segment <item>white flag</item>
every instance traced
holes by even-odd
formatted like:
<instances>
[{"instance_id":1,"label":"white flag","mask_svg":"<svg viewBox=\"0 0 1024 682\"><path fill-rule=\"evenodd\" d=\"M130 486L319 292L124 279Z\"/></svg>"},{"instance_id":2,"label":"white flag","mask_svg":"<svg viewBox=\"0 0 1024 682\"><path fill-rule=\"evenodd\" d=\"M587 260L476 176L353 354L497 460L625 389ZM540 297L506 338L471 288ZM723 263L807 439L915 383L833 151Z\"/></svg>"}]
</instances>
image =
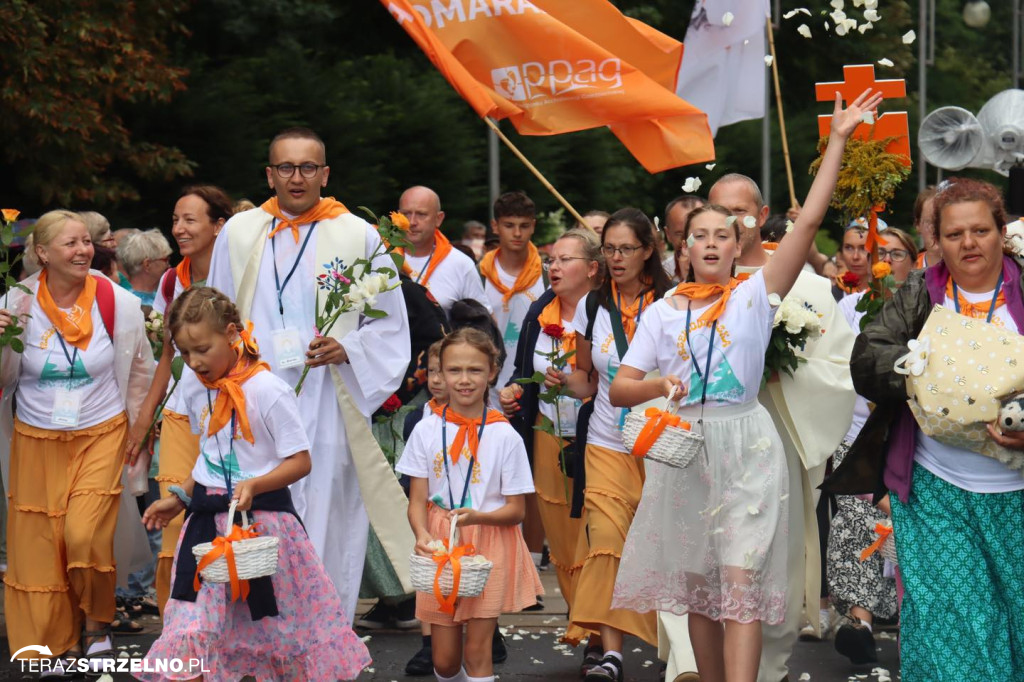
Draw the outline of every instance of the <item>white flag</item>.
<instances>
[{"instance_id":1,"label":"white flag","mask_svg":"<svg viewBox=\"0 0 1024 682\"><path fill-rule=\"evenodd\" d=\"M769 0L697 0L684 41L684 53L677 81L676 94L706 113L713 135L722 126L744 120L760 118L765 115L765 26L769 11Z\"/></svg>"}]
</instances>

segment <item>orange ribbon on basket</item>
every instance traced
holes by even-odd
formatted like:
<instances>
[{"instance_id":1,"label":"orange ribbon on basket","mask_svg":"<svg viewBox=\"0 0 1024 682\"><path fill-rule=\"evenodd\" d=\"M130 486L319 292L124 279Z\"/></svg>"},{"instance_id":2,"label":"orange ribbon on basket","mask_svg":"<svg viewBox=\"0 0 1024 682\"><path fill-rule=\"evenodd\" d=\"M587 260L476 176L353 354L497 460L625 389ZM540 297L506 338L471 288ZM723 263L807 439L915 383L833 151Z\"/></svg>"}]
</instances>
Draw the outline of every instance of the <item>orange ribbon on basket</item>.
<instances>
[{"instance_id":1,"label":"orange ribbon on basket","mask_svg":"<svg viewBox=\"0 0 1024 682\"><path fill-rule=\"evenodd\" d=\"M249 583L247 579L239 580L232 547L233 542L260 536L255 530L255 524L248 529L244 529L237 525L233 525L230 535L222 537L216 537L212 542L213 547L198 563L193 585L196 592L201 589L200 572L223 555L227 564L230 581L232 601L240 599L245 602L249 593Z\"/></svg>"},{"instance_id":2,"label":"orange ribbon on basket","mask_svg":"<svg viewBox=\"0 0 1024 682\"><path fill-rule=\"evenodd\" d=\"M879 536L872 544L861 552L860 557L861 562L867 560L871 555L880 550L883 544L889 539L893 532L893 526L880 522L875 525L875 531Z\"/></svg>"},{"instance_id":3,"label":"orange ribbon on basket","mask_svg":"<svg viewBox=\"0 0 1024 682\"><path fill-rule=\"evenodd\" d=\"M632 454L637 457L644 457L666 428L670 426L679 426L681 422L680 417L655 407L648 407L644 413L648 420L637 437L633 447Z\"/></svg>"},{"instance_id":4,"label":"orange ribbon on basket","mask_svg":"<svg viewBox=\"0 0 1024 682\"><path fill-rule=\"evenodd\" d=\"M464 544L456 547L443 554L434 554L433 559L438 565L434 580L433 593L438 602L441 612L454 615L455 609L455 603L457 599L461 575L461 558L465 556L472 556L476 554L475 547L471 544ZM445 564L451 562L453 579L451 593L446 597L441 593L440 580ZM443 539L444 546L448 549L448 541Z\"/></svg>"}]
</instances>

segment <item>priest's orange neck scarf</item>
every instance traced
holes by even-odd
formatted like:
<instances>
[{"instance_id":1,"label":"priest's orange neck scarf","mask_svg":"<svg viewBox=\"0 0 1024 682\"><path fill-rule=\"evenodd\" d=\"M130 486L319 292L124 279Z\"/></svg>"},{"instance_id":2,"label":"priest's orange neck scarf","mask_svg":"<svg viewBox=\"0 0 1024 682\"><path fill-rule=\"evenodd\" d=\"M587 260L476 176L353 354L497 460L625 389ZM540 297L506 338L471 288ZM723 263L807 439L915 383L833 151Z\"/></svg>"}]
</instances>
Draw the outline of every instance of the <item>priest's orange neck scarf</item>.
<instances>
[{"instance_id":1,"label":"priest's orange neck scarf","mask_svg":"<svg viewBox=\"0 0 1024 682\"><path fill-rule=\"evenodd\" d=\"M503 297L503 304L507 305L510 300L515 294L528 291L538 280L542 274L542 262L537 247L529 241L527 260L512 286L510 289L501 281L495 261L501 249L499 248L485 254L479 264L479 270Z\"/></svg>"},{"instance_id":2,"label":"priest's orange neck scarf","mask_svg":"<svg viewBox=\"0 0 1024 682\"><path fill-rule=\"evenodd\" d=\"M698 322L712 322L719 319L725 311L727 302L732 292L740 283L740 279L732 278L727 284L711 283L700 284L691 282L681 284L676 287L674 294L685 296L692 300L699 300L708 298L716 294L721 294L720 298L712 304L699 318Z\"/></svg>"},{"instance_id":3,"label":"priest's orange neck scarf","mask_svg":"<svg viewBox=\"0 0 1024 682\"><path fill-rule=\"evenodd\" d=\"M40 307L66 343L73 345L82 351L86 351L91 340L93 328L91 313L96 294L97 284L93 275L87 275L83 287L71 309L65 312L60 309L53 299L47 284L47 269L43 268L38 279L37 298Z\"/></svg>"},{"instance_id":4,"label":"priest's orange neck scarf","mask_svg":"<svg viewBox=\"0 0 1024 682\"><path fill-rule=\"evenodd\" d=\"M453 464L458 462L462 452L467 443L472 456L479 459L477 455L479 446L479 433L482 417L468 418L457 413L449 406L438 405L435 401L431 401L431 406L434 413L448 422L457 425L458 429L449 452ZM493 409L487 409L487 424L493 424L501 422L508 423L507 418L500 412Z\"/></svg>"},{"instance_id":5,"label":"priest's orange neck scarf","mask_svg":"<svg viewBox=\"0 0 1024 682\"><path fill-rule=\"evenodd\" d=\"M553 300L543 309L538 317L538 322L541 326L541 331L553 339L557 339L561 353L565 354L576 350L576 334L565 330L561 313L561 301L556 295ZM571 370L576 368L576 356L574 355L567 361ZM559 333L558 337L548 334L548 330L555 331L555 327Z\"/></svg>"},{"instance_id":6,"label":"priest's orange neck scarf","mask_svg":"<svg viewBox=\"0 0 1024 682\"><path fill-rule=\"evenodd\" d=\"M612 280L611 287L611 293L613 301L618 308L620 313L623 329L627 337L628 341L632 341L636 331L638 323L637 319L642 308L646 308L654 303L654 290L648 290L630 304L626 305L621 299L616 283Z\"/></svg>"},{"instance_id":7,"label":"priest's orange neck scarf","mask_svg":"<svg viewBox=\"0 0 1024 682\"><path fill-rule=\"evenodd\" d=\"M212 436L231 421L232 412L234 412L243 437L251 444L255 443L248 417L244 392L242 386L246 381L262 371L270 371L269 365L262 361L254 361L242 351L241 345L237 346L238 358L235 364L224 377L211 382L200 375L196 375L207 389L219 391L211 412L208 435ZM243 341L247 346L250 341ZM230 438L234 438L234 434L230 434Z\"/></svg>"},{"instance_id":8,"label":"priest's orange neck scarf","mask_svg":"<svg viewBox=\"0 0 1024 682\"><path fill-rule=\"evenodd\" d=\"M421 273L413 273L407 262L403 265L403 272L412 278L418 283L426 288L433 273L440 264L451 252L453 248L450 242L444 234L438 228L435 232L435 238L434 247L428 258L428 262L425 270ZM405 249L395 249L404 256L406 255Z\"/></svg>"},{"instance_id":9,"label":"priest's orange neck scarf","mask_svg":"<svg viewBox=\"0 0 1024 682\"><path fill-rule=\"evenodd\" d=\"M261 208L279 221L267 238L272 238L279 232L285 229L291 229L292 235L297 244L301 238L299 229L301 225L328 219L332 219L349 212L347 208L332 197L323 198L315 205L300 215L294 218L288 218L280 208L277 196L265 201Z\"/></svg>"},{"instance_id":10,"label":"priest's orange neck scarf","mask_svg":"<svg viewBox=\"0 0 1024 682\"><path fill-rule=\"evenodd\" d=\"M958 288L954 298L954 284L951 276L947 279L946 288L946 294L947 298L956 300L959 306L959 311L962 315L973 318L984 319L988 316L990 311L1006 305L1005 291L1001 288L995 300L994 305L992 300L973 302L968 301L962 294Z\"/></svg>"}]
</instances>

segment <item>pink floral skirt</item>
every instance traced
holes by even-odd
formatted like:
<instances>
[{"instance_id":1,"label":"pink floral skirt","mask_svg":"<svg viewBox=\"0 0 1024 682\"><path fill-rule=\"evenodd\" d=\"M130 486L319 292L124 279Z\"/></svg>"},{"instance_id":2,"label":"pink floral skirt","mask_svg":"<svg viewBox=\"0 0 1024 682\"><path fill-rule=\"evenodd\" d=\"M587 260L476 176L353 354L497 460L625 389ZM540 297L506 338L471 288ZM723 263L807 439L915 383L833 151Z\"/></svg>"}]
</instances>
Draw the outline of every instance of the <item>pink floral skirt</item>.
<instances>
[{"instance_id":1,"label":"pink floral skirt","mask_svg":"<svg viewBox=\"0 0 1024 682\"><path fill-rule=\"evenodd\" d=\"M252 622L247 604L241 601L231 602L229 585L204 583L194 603L171 598L167 603L162 634L147 653L147 669L156 669L156 659L202 659L204 682L235 682L248 674L263 682L274 681L355 679L371 659L367 648L350 627L351 620L342 607L336 590L298 520L289 513L257 511L251 513L252 520L261 524L263 534L281 538L277 572L272 578L279 615ZM187 680L195 678L200 671L186 669L179 673L141 673L136 676L143 680ZM227 512L216 515L216 526L223 529ZM179 538L178 551L191 551L181 547Z\"/></svg>"}]
</instances>

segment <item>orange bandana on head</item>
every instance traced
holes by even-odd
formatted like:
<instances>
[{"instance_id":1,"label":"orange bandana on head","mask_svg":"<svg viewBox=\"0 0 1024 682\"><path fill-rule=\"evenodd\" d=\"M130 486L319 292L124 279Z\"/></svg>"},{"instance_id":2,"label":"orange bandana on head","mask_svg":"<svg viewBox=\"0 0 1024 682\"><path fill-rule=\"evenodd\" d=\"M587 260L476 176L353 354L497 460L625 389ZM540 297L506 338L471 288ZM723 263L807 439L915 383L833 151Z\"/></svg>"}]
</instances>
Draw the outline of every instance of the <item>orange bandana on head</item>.
<instances>
[{"instance_id":1,"label":"orange bandana on head","mask_svg":"<svg viewBox=\"0 0 1024 682\"><path fill-rule=\"evenodd\" d=\"M41 308L56 330L66 342L85 352L90 344L93 329L91 313L96 294L97 285L95 278L87 274L83 288L69 312L62 311L55 303L47 285L47 269L43 268L39 277L37 291L37 300Z\"/></svg>"},{"instance_id":2,"label":"orange bandana on head","mask_svg":"<svg viewBox=\"0 0 1024 682\"><path fill-rule=\"evenodd\" d=\"M505 307L515 294L528 291L538 281L542 273L542 262L538 250L532 242L528 242L528 250L527 261L517 277L511 288L506 287L499 276L495 260L501 249L500 248L485 254L479 264L479 270L502 295Z\"/></svg>"},{"instance_id":3,"label":"orange bandana on head","mask_svg":"<svg viewBox=\"0 0 1024 682\"><path fill-rule=\"evenodd\" d=\"M453 464L458 462L462 451L467 444L473 457L477 456L479 444L478 436L482 418L467 418L457 413L452 409L445 410L445 406L438 405L433 399L430 403L432 411L441 418L459 427L449 452ZM508 423L507 419L502 413L492 409L487 409L487 423L492 424L501 422Z\"/></svg>"},{"instance_id":4,"label":"orange bandana on head","mask_svg":"<svg viewBox=\"0 0 1024 682\"><path fill-rule=\"evenodd\" d=\"M191 265L191 261L190 257L184 257L182 261L175 267L175 271L178 281L182 286L183 290L187 290L192 284Z\"/></svg>"},{"instance_id":5,"label":"orange bandana on head","mask_svg":"<svg viewBox=\"0 0 1024 682\"><path fill-rule=\"evenodd\" d=\"M990 311L1006 305L1004 290L1001 288L995 300L994 305L991 300L978 302L974 303L967 300L958 289L954 298L953 281L951 277L947 279L946 288L946 296L950 299L955 299L959 306L959 313L968 317L979 319L986 319Z\"/></svg>"},{"instance_id":6,"label":"orange bandana on head","mask_svg":"<svg viewBox=\"0 0 1024 682\"><path fill-rule=\"evenodd\" d=\"M576 350L576 334L565 330L563 324L560 299L556 296L541 312L538 319L542 332L553 338L557 338L546 332L555 328L561 331L561 335L557 337L562 355ZM576 369L576 355L568 359L569 369Z\"/></svg>"},{"instance_id":7,"label":"orange bandana on head","mask_svg":"<svg viewBox=\"0 0 1024 682\"><path fill-rule=\"evenodd\" d=\"M613 280L611 284L611 293L613 301L619 309L621 316L623 330L627 337L628 341L632 341L637 328L637 318L640 313L641 307L646 308L654 303L654 294L653 290L648 290L640 297L627 306L621 305L619 292L616 284Z\"/></svg>"},{"instance_id":8,"label":"orange bandana on head","mask_svg":"<svg viewBox=\"0 0 1024 682\"><path fill-rule=\"evenodd\" d=\"M251 444L254 440L246 409L246 402L242 384L260 372L270 370L269 364L262 361L253 361L245 354L241 352L241 345L237 345L238 357L234 366L224 377L212 382L208 381L200 375L196 375L207 389L219 391L211 413L208 435L212 436L225 426L231 423L232 412L236 415L243 438ZM249 345L249 341L242 340L244 344ZM234 433L229 436L234 439Z\"/></svg>"},{"instance_id":9,"label":"orange bandana on head","mask_svg":"<svg viewBox=\"0 0 1024 682\"><path fill-rule=\"evenodd\" d=\"M429 257L425 270L421 273L413 273L407 262L403 266L403 272L412 278L418 283L425 287L428 287L428 283L433 273L440 264L451 252L453 248L450 242L444 234L438 228L435 232L435 238L434 247ZM404 257L406 256L405 249L400 248L395 250Z\"/></svg>"},{"instance_id":10,"label":"orange bandana on head","mask_svg":"<svg viewBox=\"0 0 1024 682\"><path fill-rule=\"evenodd\" d=\"M711 305L709 309L702 314L697 322L711 322L719 319L725 311L727 302L732 292L740 283L739 279L731 278L728 284L709 283L701 284L691 282L678 285L673 293L677 295L682 295L692 300L698 300L705 299L720 293L721 297Z\"/></svg>"},{"instance_id":11,"label":"orange bandana on head","mask_svg":"<svg viewBox=\"0 0 1024 682\"><path fill-rule=\"evenodd\" d=\"M321 199L317 204L293 219L288 217L281 211L277 196L267 200L260 208L275 217L279 221L267 238L272 238L279 232L290 227L295 242L298 243L300 238L299 226L328 219L332 219L349 212L345 206L331 197Z\"/></svg>"}]
</instances>

